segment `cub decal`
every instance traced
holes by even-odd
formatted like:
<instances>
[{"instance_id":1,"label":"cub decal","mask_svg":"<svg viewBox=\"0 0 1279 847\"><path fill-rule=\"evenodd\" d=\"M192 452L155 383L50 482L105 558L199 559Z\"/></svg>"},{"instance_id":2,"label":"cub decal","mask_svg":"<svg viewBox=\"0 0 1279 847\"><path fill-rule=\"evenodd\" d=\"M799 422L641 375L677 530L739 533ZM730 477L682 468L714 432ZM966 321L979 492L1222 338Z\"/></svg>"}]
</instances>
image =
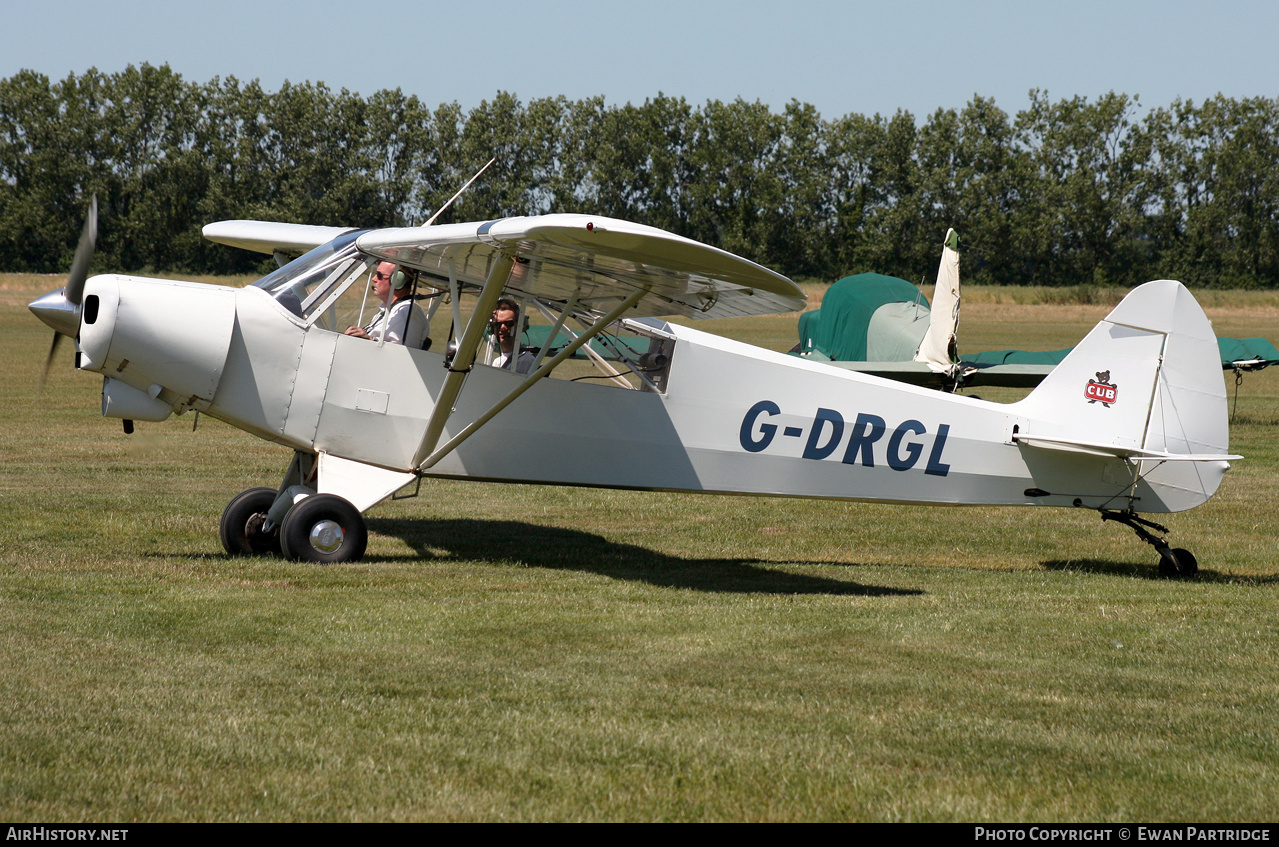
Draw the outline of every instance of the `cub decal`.
<instances>
[{"instance_id":1,"label":"cub decal","mask_svg":"<svg viewBox=\"0 0 1279 847\"><path fill-rule=\"evenodd\" d=\"M1110 370L1096 372L1096 379L1088 381L1084 394L1090 404L1101 402L1104 407L1108 408L1117 400L1117 385L1110 383Z\"/></svg>"}]
</instances>

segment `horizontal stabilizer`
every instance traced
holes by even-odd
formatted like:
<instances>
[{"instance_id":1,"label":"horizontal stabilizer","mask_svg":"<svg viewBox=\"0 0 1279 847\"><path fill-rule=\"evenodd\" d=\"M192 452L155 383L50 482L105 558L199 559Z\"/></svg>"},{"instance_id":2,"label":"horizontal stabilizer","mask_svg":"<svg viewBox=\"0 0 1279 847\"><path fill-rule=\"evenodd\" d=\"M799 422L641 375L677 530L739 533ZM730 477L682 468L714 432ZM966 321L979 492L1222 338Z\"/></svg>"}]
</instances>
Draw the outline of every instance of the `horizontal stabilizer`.
<instances>
[{"instance_id":1,"label":"horizontal stabilizer","mask_svg":"<svg viewBox=\"0 0 1279 847\"><path fill-rule=\"evenodd\" d=\"M1031 447L1131 459L1141 459L1165 461L1187 461L1206 462L1229 461L1242 459L1242 455L1230 454L1194 454L1176 453L1123 446L1111 443L1085 441L1055 437L1046 437L1020 433L1013 435L1012 440L1016 443Z\"/></svg>"}]
</instances>

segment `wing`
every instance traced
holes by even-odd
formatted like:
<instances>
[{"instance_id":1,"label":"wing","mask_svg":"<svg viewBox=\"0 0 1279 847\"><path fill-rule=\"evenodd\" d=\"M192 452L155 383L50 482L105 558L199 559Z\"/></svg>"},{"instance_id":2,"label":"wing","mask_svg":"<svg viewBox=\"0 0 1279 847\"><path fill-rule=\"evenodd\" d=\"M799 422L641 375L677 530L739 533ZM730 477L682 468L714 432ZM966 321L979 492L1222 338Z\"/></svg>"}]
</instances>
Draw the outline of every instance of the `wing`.
<instances>
[{"instance_id":1,"label":"wing","mask_svg":"<svg viewBox=\"0 0 1279 847\"><path fill-rule=\"evenodd\" d=\"M250 220L229 220L208 224L201 230L204 237L216 243L268 254L279 253L291 257L299 256L352 229L348 227L333 227Z\"/></svg>"},{"instance_id":2,"label":"wing","mask_svg":"<svg viewBox=\"0 0 1279 847\"><path fill-rule=\"evenodd\" d=\"M786 277L733 254L656 228L598 216L560 214L428 227L373 230L359 236L358 248L371 254L424 271L439 280L448 280L451 273L460 284L483 285L490 265L501 255L515 256L516 262L505 287L544 300L566 302L575 297L579 308L602 314L636 292L648 289L629 316L681 315L695 319L780 313L804 308L806 295Z\"/></svg>"}]
</instances>

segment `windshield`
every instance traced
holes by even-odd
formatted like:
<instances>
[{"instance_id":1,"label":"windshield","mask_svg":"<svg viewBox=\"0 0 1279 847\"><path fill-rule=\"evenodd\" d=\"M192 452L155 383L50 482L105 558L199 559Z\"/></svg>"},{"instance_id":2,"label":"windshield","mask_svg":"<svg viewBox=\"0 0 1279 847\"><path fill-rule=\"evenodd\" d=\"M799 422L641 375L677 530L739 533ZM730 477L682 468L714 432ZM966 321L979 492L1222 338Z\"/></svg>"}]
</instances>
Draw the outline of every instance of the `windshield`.
<instances>
[{"instance_id":1,"label":"windshield","mask_svg":"<svg viewBox=\"0 0 1279 847\"><path fill-rule=\"evenodd\" d=\"M363 231L357 230L346 233L290 262L253 284L265 290L283 306L297 316L307 320L321 311L327 302L347 283L367 270L375 260L357 250L355 243Z\"/></svg>"}]
</instances>

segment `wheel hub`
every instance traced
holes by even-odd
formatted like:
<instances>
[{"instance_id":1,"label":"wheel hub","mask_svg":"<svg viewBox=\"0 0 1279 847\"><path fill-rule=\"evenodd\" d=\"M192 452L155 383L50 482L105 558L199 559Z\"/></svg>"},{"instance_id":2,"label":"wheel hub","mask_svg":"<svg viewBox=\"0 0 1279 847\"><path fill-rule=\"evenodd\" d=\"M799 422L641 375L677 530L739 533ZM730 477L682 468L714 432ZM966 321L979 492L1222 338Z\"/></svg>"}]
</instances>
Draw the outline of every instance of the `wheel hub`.
<instances>
[{"instance_id":1,"label":"wheel hub","mask_svg":"<svg viewBox=\"0 0 1279 847\"><path fill-rule=\"evenodd\" d=\"M332 554L341 546L345 535L343 528L337 523L331 520L322 520L313 525L309 534L309 540L312 547L317 551L324 554Z\"/></svg>"}]
</instances>

